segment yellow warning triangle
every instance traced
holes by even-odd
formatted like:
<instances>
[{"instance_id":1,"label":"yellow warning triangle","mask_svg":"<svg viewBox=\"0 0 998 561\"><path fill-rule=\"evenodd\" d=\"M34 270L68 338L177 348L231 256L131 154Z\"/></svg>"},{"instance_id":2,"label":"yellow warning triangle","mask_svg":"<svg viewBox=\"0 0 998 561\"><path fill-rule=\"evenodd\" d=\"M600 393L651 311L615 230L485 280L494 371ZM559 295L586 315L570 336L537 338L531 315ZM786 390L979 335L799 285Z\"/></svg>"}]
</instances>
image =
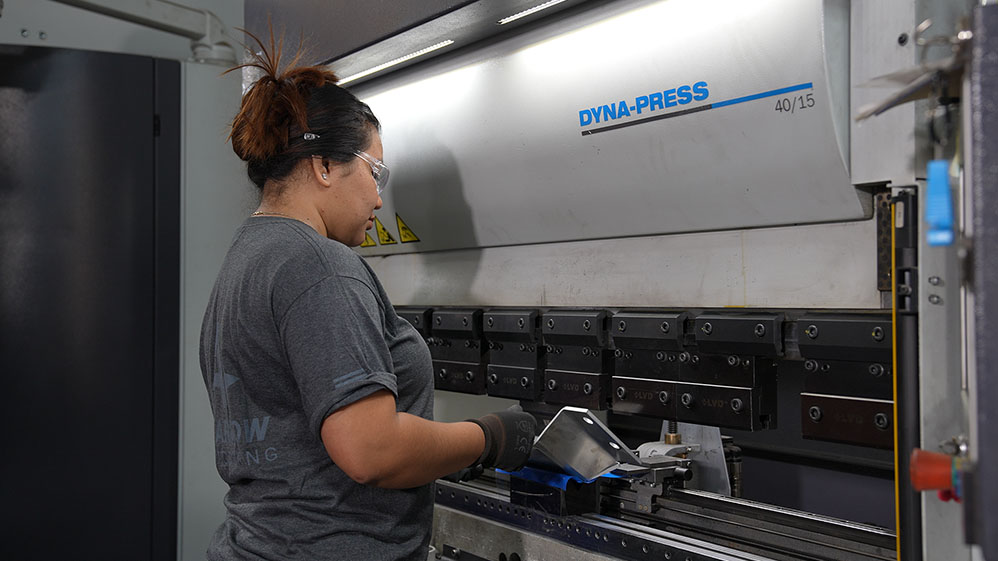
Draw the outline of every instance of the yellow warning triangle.
<instances>
[{"instance_id":1,"label":"yellow warning triangle","mask_svg":"<svg viewBox=\"0 0 998 561\"><path fill-rule=\"evenodd\" d=\"M362 247L373 247L377 245L375 241L370 235L369 233L365 233L366 238L364 242L359 246Z\"/></svg>"},{"instance_id":2,"label":"yellow warning triangle","mask_svg":"<svg viewBox=\"0 0 998 561\"><path fill-rule=\"evenodd\" d=\"M396 218L400 239L402 243L419 242L420 240L405 223L397 213Z\"/></svg>"},{"instance_id":3,"label":"yellow warning triangle","mask_svg":"<svg viewBox=\"0 0 998 561\"><path fill-rule=\"evenodd\" d=\"M397 242L382 223L376 216L375 218L375 224L378 236L378 241L380 245L387 245L396 244Z\"/></svg>"}]
</instances>

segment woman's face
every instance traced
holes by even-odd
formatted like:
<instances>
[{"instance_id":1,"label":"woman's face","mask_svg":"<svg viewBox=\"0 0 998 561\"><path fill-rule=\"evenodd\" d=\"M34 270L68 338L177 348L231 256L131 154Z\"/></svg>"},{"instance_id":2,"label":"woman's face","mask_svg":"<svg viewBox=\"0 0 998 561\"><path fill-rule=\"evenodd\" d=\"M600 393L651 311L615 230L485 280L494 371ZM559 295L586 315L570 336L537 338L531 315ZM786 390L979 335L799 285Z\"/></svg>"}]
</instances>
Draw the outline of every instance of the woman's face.
<instances>
[{"instance_id":1,"label":"woman's face","mask_svg":"<svg viewBox=\"0 0 998 561\"><path fill-rule=\"evenodd\" d=\"M356 157L349 162L338 166L332 172L331 178L336 179L330 191L330 198L327 211L323 213L328 237L352 247L362 244L366 240L365 232L374 227L374 212L382 207L383 202L378 192L376 181L370 164L360 157ZM383 158L383 149L379 132L373 131L370 145L361 151L381 161Z\"/></svg>"}]
</instances>

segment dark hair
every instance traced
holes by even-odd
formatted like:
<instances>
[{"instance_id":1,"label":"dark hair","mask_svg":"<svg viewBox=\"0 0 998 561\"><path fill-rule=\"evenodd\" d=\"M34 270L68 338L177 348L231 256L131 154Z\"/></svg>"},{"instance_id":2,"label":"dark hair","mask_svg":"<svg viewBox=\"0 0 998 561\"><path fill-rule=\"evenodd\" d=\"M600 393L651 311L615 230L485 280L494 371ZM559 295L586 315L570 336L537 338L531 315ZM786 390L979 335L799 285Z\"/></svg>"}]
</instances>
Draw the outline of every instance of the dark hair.
<instances>
[{"instance_id":1,"label":"dark hair","mask_svg":"<svg viewBox=\"0 0 998 561\"><path fill-rule=\"evenodd\" d=\"M354 159L354 152L364 150L371 143L371 129L380 129L380 123L369 107L348 91L336 85L338 79L334 73L320 66L297 66L304 53L301 47L285 69L280 69L284 37L275 45L274 34L271 28L269 49L252 33L246 32L260 48L251 61L235 67L231 71L247 67L260 69L263 74L243 96L240 109L232 124L230 136L234 152L246 162L249 178L261 190L268 179L282 179L288 176L300 160L316 154L334 161L344 163Z\"/></svg>"}]
</instances>

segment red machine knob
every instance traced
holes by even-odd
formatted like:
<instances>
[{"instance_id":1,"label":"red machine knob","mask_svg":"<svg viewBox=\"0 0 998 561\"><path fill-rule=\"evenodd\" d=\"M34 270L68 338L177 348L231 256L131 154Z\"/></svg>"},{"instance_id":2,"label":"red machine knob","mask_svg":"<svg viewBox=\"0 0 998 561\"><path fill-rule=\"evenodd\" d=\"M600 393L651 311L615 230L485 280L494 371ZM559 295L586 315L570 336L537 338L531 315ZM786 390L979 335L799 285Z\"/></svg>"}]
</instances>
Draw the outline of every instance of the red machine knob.
<instances>
[{"instance_id":1,"label":"red machine knob","mask_svg":"<svg viewBox=\"0 0 998 561\"><path fill-rule=\"evenodd\" d=\"M950 490L953 486L953 457L946 454L927 451L915 448L912 453L910 460L910 475L912 486L916 491L935 490Z\"/></svg>"}]
</instances>

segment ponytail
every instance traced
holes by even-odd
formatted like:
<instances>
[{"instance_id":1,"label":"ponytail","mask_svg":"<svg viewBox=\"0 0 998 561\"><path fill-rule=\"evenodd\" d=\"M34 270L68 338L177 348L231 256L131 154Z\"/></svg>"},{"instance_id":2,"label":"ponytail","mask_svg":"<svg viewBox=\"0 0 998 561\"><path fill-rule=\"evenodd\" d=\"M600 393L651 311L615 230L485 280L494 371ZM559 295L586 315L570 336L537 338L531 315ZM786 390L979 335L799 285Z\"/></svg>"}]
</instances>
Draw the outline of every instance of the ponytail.
<instances>
[{"instance_id":1,"label":"ponytail","mask_svg":"<svg viewBox=\"0 0 998 561\"><path fill-rule=\"evenodd\" d=\"M233 122L229 138L236 156L247 162L248 176L261 190L268 179L282 179L292 171L299 160L315 155L321 155L334 161L348 162L356 151L362 151L370 144L372 130L380 129L380 124L369 107L346 90L336 85L338 79L334 73L320 66L297 66L303 56L302 45L287 66L282 69L283 37L276 44L272 27L268 47L258 37L246 31L259 48L250 61L227 71L254 67L262 72L243 97L240 109Z\"/></svg>"}]
</instances>

